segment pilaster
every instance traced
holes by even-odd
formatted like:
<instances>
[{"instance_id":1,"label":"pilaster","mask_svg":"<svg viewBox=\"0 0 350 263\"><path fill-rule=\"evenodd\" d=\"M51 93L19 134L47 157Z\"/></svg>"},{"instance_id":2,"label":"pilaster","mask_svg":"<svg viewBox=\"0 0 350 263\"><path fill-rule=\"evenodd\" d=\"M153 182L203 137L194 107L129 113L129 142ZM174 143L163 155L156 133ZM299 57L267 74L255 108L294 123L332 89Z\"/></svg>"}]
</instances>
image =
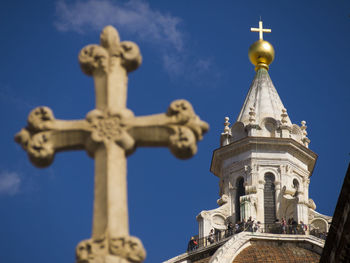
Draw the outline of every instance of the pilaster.
<instances>
[{"instance_id":1,"label":"pilaster","mask_svg":"<svg viewBox=\"0 0 350 263\"><path fill-rule=\"evenodd\" d=\"M279 181L275 181L275 192L276 208L276 216L279 220L282 216L281 215L281 198L282 200L281 195L281 182Z\"/></svg>"}]
</instances>

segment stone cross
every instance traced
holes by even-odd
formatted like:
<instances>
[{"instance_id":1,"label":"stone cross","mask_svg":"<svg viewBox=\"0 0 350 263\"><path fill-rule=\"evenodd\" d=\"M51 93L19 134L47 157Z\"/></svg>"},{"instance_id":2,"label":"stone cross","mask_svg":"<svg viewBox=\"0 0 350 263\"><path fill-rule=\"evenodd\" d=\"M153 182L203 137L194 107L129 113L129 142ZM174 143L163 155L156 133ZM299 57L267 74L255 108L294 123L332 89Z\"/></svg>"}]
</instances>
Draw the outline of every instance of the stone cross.
<instances>
[{"instance_id":1,"label":"stone cross","mask_svg":"<svg viewBox=\"0 0 350 263\"><path fill-rule=\"evenodd\" d=\"M169 147L171 152L178 158L185 159L194 155L197 150L196 143L208 129L208 124L202 121L195 113L190 103L185 100L177 100L171 103L166 113L147 116L136 117L126 106L128 73L138 68L142 59L138 46L134 43L128 41L120 42L119 35L116 29L111 26L106 26L102 32L100 38L100 45L89 45L83 48L79 55L79 61L83 72L95 79L96 108L89 112L84 120L57 120L50 109L44 106L36 108L29 114L27 126L16 135L15 139L27 152L32 163L39 167L46 167L52 163L56 152L71 150L80 150L85 149L90 156L95 159L95 183L92 238L79 243L76 250L76 263L113 263L142 262L145 257L145 251L140 240L129 235L127 196L127 169L126 156L130 154L139 146L148 146Z\"/></svg>"},{"instance_id":2,"label":"stone cross","mask_svg":"<svg viewBox=\"0 0 350 263\"><path fill-rule=\"evenodd\" d=\"M263 27L263 23L260 19L259 24L259 28L251 28L251 32L259 32L259 39L262 40L263 40L263 33L271 33L271 29L264 29Z\"/></svg>"}]
</instances>

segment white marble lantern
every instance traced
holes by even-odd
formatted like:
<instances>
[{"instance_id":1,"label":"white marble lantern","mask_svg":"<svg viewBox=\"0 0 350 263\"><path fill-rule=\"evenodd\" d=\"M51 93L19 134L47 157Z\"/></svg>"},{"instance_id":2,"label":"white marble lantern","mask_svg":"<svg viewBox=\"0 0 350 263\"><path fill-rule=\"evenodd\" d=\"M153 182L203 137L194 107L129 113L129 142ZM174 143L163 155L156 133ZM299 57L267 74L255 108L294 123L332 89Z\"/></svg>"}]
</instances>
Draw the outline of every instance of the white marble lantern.
<instances>
[{"instance_id":1,"label":"white marble lantern","mask_svg":"<svg viewBox=\"0 0 350 263\"><path fill-rule=\"evenodd\" d=\"M306 122L302 121L300 126L292 123L282 102L270 78L266 68L260 67L257 71L242 108L236 122L230 127L229 118L225 117L225 128L220 139L220 148L214 150L210 171L220 179L219 187L221 197L218 201L219 208L201 212L197 217L200 238L207 235L212 228L220 230L225 229L229 221L233 223L247 219L251 216L254 220L259 221L263 224L270 224L283 217L287 219L292 218L299 223L302 221L307 224L312 223L313 219L322 220L326 226L330 218L315 212L316 205L309 197L309 182L318 156L308 148L310 141L307 136L306 127Z\"/></svg>"}]
</instances>

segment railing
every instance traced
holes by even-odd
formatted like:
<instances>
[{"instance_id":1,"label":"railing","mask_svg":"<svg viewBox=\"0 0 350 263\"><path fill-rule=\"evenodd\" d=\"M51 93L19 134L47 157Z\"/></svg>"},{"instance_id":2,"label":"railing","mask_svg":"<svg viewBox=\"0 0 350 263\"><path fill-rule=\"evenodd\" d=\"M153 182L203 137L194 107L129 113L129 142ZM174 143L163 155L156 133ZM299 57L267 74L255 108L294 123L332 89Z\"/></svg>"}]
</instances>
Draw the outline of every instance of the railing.
<instances>
[{"instance_id":1,"label":"railing","mask_svg":"<svg viewBox=\"0 0 350 263\"><path fill-rule=\"evenodd\" d=\"M326 240L328 233L329 232L326 232L314 227L311 225L310 229L309 234L321 239Z\"/></svg>"},{"instance_id":2,"label":"railing","mask_svg":"<svg viewBox=\"0 0 350 263\"><path fill-rule=\"evenodd\" d=\"M246 222L248 223L236 224L233 228L224 230L219 230L215 229L215 232L205 237L199 238L198 235L191 238L188 245L187 251L191 252L195 251L200 248L205 247L216 244L220 241L224 239L239 233L242 232L265 233L280 234L289 234L302 235L309 234L314 236L325 240L327 236L327 233L316 228L312 226L303 224L282 225L281 223L267 224L259 224L251 222Z\"/></svg>"}]
</instances>

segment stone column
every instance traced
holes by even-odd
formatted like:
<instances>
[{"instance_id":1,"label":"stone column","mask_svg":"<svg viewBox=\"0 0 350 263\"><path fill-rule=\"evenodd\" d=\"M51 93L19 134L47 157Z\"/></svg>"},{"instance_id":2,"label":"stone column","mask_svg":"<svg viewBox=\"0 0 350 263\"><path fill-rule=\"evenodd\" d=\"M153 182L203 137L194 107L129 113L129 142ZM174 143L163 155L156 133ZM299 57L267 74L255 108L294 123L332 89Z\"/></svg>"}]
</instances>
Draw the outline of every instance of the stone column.
<instances>
[{"instance_id":1,"label":"stone column","mask_svg":"<svg viewBox=\"0 0 350 263\"><path fill-rule=\"evenodd\" d=\"M275 182L275 194L276 210L276 217L279 219L281 219L282 215L281 217L281 182L277 180Z\"/></svg>"},{"instance_id":2,"label":"stone column","mask_svg":"<svg viewBox=\"0 0 350 263\"><path fill-rule=\"evenodd\" d=\"M265 180L259 180L257 188L257 211L256 220L264 223L264 190Z\"/></svg>"},{"instance_id":3,"label":"stone column","mask_svg":"<svg viewBox=\"0 0 350 263\"><path fill-rule=\"evenodd\" d=\"M256 187L256 220L262 222L263 224L264 220L264 186L265 182L263 178L259 173L259 165L255 163L252 163L250 174L252 185Z\"/></svg>"},{"instance_id":4,"label":"stone column","mask_svg":"<svg viewBox=\"0 0 350 263\"><path fill-rule=\"evenodd\" d=\"M237 187L232 187L231 191L230 189L231 197L231 203L230 207L231 209L231 215L234 220L235 222L236 220L237 209L239 209L240 209L239 207L237 208L236 205L236 199L237 191Z\"/></svg>"}]
</instances>

